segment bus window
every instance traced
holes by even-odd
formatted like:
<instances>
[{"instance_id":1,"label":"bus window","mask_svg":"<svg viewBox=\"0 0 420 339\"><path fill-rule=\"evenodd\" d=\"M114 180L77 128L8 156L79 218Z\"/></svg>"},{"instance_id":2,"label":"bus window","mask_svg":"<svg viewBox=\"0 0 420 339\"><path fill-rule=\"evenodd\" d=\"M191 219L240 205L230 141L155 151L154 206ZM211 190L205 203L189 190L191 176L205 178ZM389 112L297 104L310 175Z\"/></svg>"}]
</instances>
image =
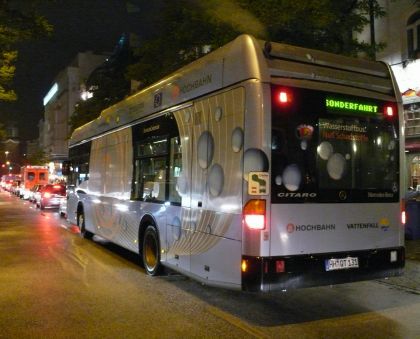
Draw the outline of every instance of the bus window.
<instances>
[{"instance_id":1,"label":"bus window","mask_svg":"<svg viewBox=\"0 0 420 339\"><path fill-rule=\"evenodd\" d=\"M42 180L46 180L46 173L44 172L40 172L39 175L39 179Z\"/></svg>"},{"instance_id":2,"label":"bus window","mask_svg":"<svg viewBox=\"0 0 420 339\"><path fill-rule=\"evenodd\" d=\"M170 167L169 180L169 201L173 203L180 204L181 202L181 197L177 189L177 181L180 176L182 169L182 156L180 139L179 137L175 137L170 139L170 162L169 169Z\"/></svg>"},{"instance_id":3,"label":"bus window","mask_svg":"<svg viewBox=\"0 0 420 339\"><path fill-rule=\"evenodd\" d=\"M135 163L135 172L134 197L132 198L147 201L165 201L166 191L166 157L155 157L153 158L137 159Z\"/></svg>"},{"instance_id":4,"label":"bus window","mask_svg":"<svg viewBox=\"0 0 420 339\"><path fill-rule=\"evenodd\" d=\"M166 199L167 166L168 146L168 140L154 137L151 139L138 143L136 147L135 154L136 156L134 172L134 180L132 196L133 199L158 202L164 202Z\"/></svg>"}]
</instances>

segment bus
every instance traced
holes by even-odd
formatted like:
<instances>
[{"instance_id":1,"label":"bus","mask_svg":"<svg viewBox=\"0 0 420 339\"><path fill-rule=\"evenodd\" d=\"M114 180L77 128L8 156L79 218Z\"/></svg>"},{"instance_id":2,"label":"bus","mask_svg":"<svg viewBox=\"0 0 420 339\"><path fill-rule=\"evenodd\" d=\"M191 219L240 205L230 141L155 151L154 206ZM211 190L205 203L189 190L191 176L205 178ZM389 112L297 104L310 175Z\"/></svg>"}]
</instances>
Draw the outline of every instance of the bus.
<instances>
[{"instance_id":1,"label":"bus","mask_svg":"<svg viewBox=\"0 0 420 339\"><path fill-rule=\"evenodd\" d=\"M274 42L263 42L249 35L241 35L234 40L103 111L98 118L75 130L69 141L68 183L76 186L69 195L67 210L69 220L78 225L83 237L99 236L139 255L148 275L158 275L163 267L176 271L208 285L237 290L264 292L343 283L401 275L404 267L404 207L401 201L403 164L402 111L401 98L393 75L388 65Z\"/></svg>"}]
</instances>

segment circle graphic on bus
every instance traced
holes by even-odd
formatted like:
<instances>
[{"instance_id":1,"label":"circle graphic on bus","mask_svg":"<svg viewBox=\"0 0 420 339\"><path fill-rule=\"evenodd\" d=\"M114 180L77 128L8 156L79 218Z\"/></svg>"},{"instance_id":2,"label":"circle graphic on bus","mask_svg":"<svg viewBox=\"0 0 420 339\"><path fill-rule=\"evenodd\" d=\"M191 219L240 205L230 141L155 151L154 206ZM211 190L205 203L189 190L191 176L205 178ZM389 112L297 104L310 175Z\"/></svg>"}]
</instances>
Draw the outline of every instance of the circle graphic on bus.
<instances>
[{"instance_id":1,"label":"circle graphic on bus","mask_svg":"<svg viewBox=\"0 0 420 339\"><path fill-rule=\"evenodd\" d=\"M188 190L188 181L185 175L185 171L184 173L182 170L177 180L176 188L179 194L182 195L186 194Z\"/></svg>"},{"instance_id":2,"label":"circle graphic on bus","mask_svg":"<svg viewBox=\"0 0 420 339\"><path fill-rule=\"evenodd\" d=\"M172 220L171 225L173 240L176 241L180 239L182 234L182 229L181 225L182 225L180 218L177 216L175 216Z\"/></svg>"},{"instance_id":3,"label":"circle graphic on bus","mask_svg":"<svg viewBox=\"0 0 420 339\"><path fill-rule=\"evenodd\" d=\"M327 166L327 170L328 174L332 179L336 180L340 180L343 176L345 172L346 164L346 160L343 155L339 153L335 153L328 159Z\"/></svg>"},{"instance_id":4,"label":"circle graphic on bus","mask_svg":"<svg viewBox=\"0 0 420 339\"><path fill-rule=\"evenodd\" d=\"M218 164L215 164L211 167L210 172L208 178L208 185L210 193L212 196L216 197L220 195L223 189L224 183L224 175L222 167Z\"/></svg>"},{"instance_id":5,"label":"circle graphic on bus","mask_svg":"<svg viewBox=\"0 0 420 339\"><path fill-rule=\"evenodd\" d=\"M245 150L244 157L244 173L244 178L247 182L248 180L249 172L264 172L268 170L268 161L267 157L264 152L258 149L252 148Z\"/></svg>"},{"instance_id":6,"label":"circle graphic on bus","mask_svg":"<svg viewBox=\"0 0 420 339\"><path fill-rule=\"evenodd\" d=\"M239 127L237 127L233 130L232 135L232 141L231 139L232 144L232 148L235 153L239 152L242 148L243 144L243 132L241 128Z\"/></svg>"},{"instance_id":7,"label":"circle graphic on bus","mask_svg":"<svg viewBox=\"0 0 420 339\"><path fill-rule=\"evenodd\" d=\"M291 164L286 167L283 172L282 179L285 187L290 191L297 191L299 188L302 179L301 172L297 164Z\"/></svg>"},{"instance_id":8,"label":"circle graphic on bus","mask_svg":"<svg viewBox=\"0 0 420 339\"><path fill-rule=\"evenodd\" d=\"M324 141L318 146L317 151L322 160L328 160L332 154L333 152L333 147L330 142Z\"/></svg>"},{"instance_id":9,"label":"circle graphic on bus","mask_svg":"<svg viewBox=\"0 0 420 339\"><path fill-rule=\"evenodd\" d=\"M200 136L198 140L197 153L199 166L203 169L204 169L208 168L213 158L214 148L214 142L213 137L209 131L204 131Z\"/></svg>"}]
</instances>

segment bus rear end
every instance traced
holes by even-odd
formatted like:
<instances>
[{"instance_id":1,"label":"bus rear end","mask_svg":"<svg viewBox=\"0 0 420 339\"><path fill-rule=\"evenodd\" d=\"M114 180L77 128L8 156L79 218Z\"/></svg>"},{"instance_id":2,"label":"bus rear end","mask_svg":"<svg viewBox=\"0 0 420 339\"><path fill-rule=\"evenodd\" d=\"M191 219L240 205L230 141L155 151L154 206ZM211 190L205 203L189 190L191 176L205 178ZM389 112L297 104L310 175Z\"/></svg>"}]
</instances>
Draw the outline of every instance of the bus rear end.
<instances>
[{"instance_id":1,"label":"bus rear end","mask_svg":"<svg viewBox=\"0 0 420 339\"><path fill-rule=\"evenodd\" d=\"M271 85L272 109L271 144L271 191L265 226L270 235L270 256L247 259L248 269L243 275L245 288L268 290L315 286L341 283L400 275L404 266L404 260L402 212L400 202L400 164L401 158L398 107L395 102L316 89Z\"/></svg>"}]
</instances>

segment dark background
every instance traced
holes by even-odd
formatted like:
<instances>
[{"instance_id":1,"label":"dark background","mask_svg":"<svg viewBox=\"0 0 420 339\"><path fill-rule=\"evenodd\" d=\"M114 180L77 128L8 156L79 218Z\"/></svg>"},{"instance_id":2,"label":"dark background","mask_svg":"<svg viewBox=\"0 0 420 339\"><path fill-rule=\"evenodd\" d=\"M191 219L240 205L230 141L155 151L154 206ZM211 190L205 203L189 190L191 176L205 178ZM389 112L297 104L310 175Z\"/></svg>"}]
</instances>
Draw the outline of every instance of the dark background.
<instances>
[{"instance_id":1,"label":"dark background","mask_svg":"<svg viewBox=\"0 0 420 339\"><path fill-rule=\"evenodd\" d=\"M56 0L42 5L39 9L40 13L45 16L54 27L54 31L52 37L26 42L20 45L14 87L18 95L18 101L11 103L0 103L0 122L14 121L18 122L19 134L22 140L30 140L38 137L38 123L43 115L43 107L42 100L51 87L57 74L71 63L78 52L93 51L98 53L105 52L111 53L123 33L135 33L141 40L153 34L153 28L159 14L159 1L137 0Z\"/></svg>"}]
</instances>

